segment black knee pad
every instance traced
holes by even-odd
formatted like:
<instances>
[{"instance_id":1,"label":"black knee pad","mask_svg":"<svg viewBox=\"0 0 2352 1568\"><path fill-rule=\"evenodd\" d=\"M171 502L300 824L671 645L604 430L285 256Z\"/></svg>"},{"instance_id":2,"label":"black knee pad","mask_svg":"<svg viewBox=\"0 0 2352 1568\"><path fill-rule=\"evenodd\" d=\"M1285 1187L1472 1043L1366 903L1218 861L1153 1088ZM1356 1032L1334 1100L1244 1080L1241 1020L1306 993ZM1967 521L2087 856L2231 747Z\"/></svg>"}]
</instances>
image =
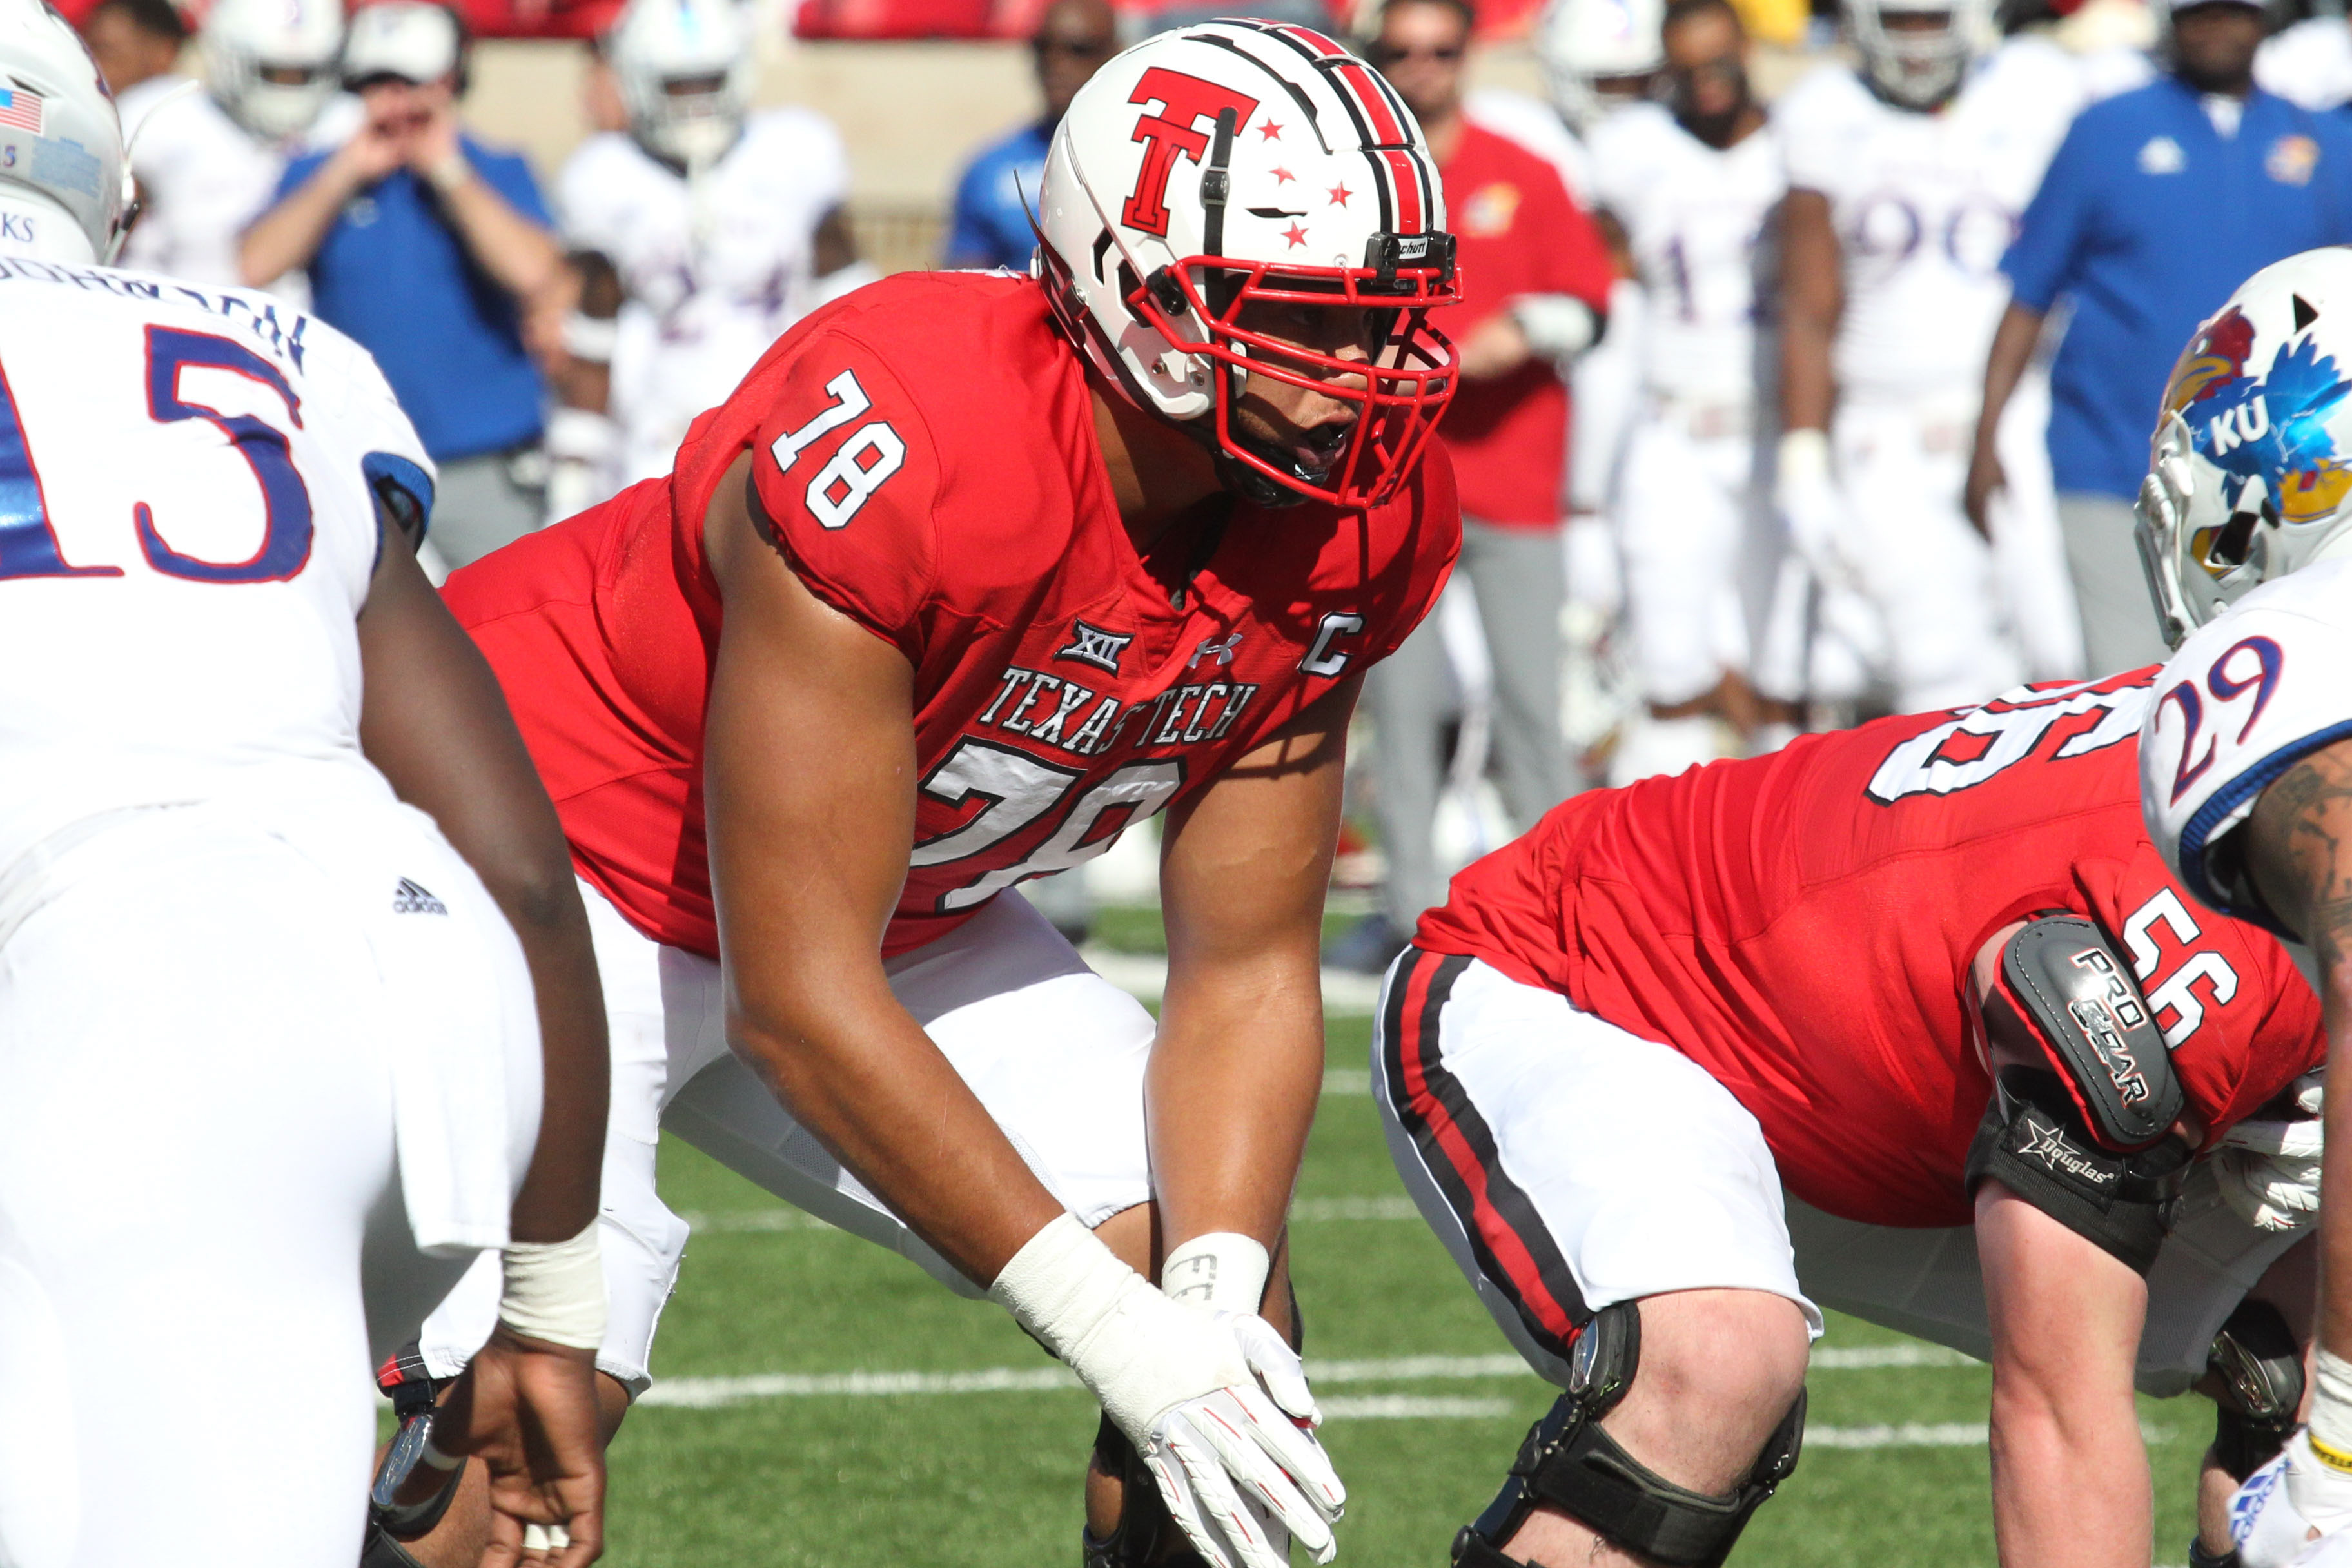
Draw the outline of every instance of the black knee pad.
<instances>
[{"instance_id":1,"label":"black knee pad","mask_svg":"<svg viewBox=\"0 0 2352 1568\"><path fill-rule=\"evenodd\" d=\"M1557 1508L1621 1547L1676 1568L1718 1568L1733 1548L1749 1517L1796 1467L1806 1406L1802 1391L1767 1442L1749 1475L1728 1494L1705 1495L1669 1482L1636 1461L1598 1425L1622 1398L1637 1370L1640 1349L1638 1304L1628 1300L1604 1309L1580 1331L1572 1352L1569 1389L1530 1430L1496 1500L1455 1538L1452 1560L1457 1568L1524 1568L1500 1548L1538 1504Z\"/></svg>"},{"instance_id":2,"label":"black knee pad","mask_svg":"<svg viewBox=\"0 0 2352 1568\"><path fill-rule=\"evenodd\" d=\"M2218 1425L2212 1447L2215 1463L2240 1483L2280 1451L2294 1427L2305 1384L2301 1348L2279 1310L2268 1301L2242 1300L2215 1336L2207 1364L2221 1386L2215 1394Z\"/></svg>"}]
</instances>

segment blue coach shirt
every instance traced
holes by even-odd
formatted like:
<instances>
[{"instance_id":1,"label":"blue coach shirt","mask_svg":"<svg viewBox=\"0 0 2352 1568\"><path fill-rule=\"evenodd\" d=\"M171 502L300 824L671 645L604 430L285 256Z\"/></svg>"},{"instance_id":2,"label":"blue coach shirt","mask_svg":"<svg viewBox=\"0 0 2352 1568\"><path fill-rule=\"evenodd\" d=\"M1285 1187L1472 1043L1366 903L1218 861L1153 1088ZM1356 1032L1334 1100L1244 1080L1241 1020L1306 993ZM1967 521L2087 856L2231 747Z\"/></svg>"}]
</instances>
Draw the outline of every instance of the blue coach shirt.
<instances>
[{"instance_id":1,"label":"blue coach shirt","mask_svg":"<svg viewBox=\"0 0 2352 1568\"><path fill-rule=\"evenodd\" d=\"M2195 328L2251 275L2271 262L2317 246L2352 241L2352 121L2336 114L2314 114L2260 89L2250 95L2235 136L2223 139L2194 90L2168 76L2088 108L2075 120L2026 211L2003 264L2020 304L2044 312L2063 294L2074 310L2054 367L2049 440L2057 489L2134 498L2146 471L2149 439L2169 370Z\"/></svg>"},{"instance_id":2,"label":"blue coach shirt","mask_svg":"<svg viewBox=\"0 0 2352 1568\"><path fill-rule=\"evenodd\" d=\"M522 346L518 303L471 259L423 180L404 168L352 199L338 216L309 267L315 313L372 352L433 458L452 460L505 449L538 440L543 426L541 377ZM526 161L462 135L463 151L480 177L526 217L553 227ZM318 152L293 160L278 187L280 200L311 177L329 154Z\"/></svg>"},{"instance_id":3,"label":"blue coach shirt","mask_svg":"<svg viewBox=\"0 0 2352 1568\"><path fill-rule=\"evenodd\" d=\"M959 182L945 259L950 267L1006 267L1017 271L1027 271L1035 242L1027 208L1035 206L1054 128L1040 121L1029 124L976 154Z\"/></svg>"}]
</instances>

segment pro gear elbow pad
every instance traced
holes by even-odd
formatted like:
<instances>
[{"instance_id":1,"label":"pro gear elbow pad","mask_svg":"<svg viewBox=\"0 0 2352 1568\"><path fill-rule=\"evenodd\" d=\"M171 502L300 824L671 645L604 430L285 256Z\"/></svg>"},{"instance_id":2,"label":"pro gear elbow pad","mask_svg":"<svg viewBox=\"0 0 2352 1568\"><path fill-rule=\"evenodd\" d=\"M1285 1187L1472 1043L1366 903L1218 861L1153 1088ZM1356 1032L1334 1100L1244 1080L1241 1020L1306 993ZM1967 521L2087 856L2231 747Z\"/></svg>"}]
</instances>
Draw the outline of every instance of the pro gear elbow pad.
<instances>
[{"instance_id":1,"label":"pro gear elbow pad","mask_svg":"<svg viewBox=\"0 0 2352 1568\"><path fill-rule=\"evenodd\" d=\"M2100 1144L2125 1152L2149 1146L2166 1135L2181 1116L2186 1100L2161 1032L2127 965L2097 925L2074 914L2044 914L2030 920L2005 945L2000 964L2000 992L2034 1036Z\"/></svg>"}]
</instances>

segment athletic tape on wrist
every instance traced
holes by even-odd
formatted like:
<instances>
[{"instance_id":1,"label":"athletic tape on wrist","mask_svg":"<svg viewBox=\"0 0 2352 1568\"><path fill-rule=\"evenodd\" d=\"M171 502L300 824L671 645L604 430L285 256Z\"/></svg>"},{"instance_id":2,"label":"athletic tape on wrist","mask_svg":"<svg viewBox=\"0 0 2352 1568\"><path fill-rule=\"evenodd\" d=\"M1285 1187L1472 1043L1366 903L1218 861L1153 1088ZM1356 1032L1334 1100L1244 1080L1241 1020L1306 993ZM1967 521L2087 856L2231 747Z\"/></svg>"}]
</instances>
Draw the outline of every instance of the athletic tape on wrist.
<instances>
[{"instance_id":1,"label":"athletic tape on wrist","mask_svg":"<svg viewBox=\"0 0 2352 1568\"><path fill-rule=\"evenodd\" d=\"M1211 1310L1258 1314L1271 1266L1267 1249L1250 1237L1235 1233L1211 1233L1192 1238L1171 1251L1161 1265L1161 1289L1173 1300Z\"/></svg>"},{"instance_id":2,"label":"athletic tape on wrist","mask_svg":"<svg viewBox=\"0 0 2352 1568\"><path fill-rule=\"evenodd\" d=\"M503 1253L503 1289L499 1319L516 1333L572 1348L593 1350L601 1348L606 1320L606 1295L595 1221L572 1238L560 1243L510 1243Z\"/></svg>"},{"instance_id":3,"label":"athletic tape on wrist","mask_svg":"<svg viewBox=\"0 0 2352 1568\"><path fill-rule=\"evenodd\" d=\"M2352 1473L2352 1361L2321 1348L2315 1353L2314 1386L2309 1408L2308 1433L2314 1454L2330 1468L2342 1472Z\"/></svg>"},{"instance_id":4,"label":"athletic tape on wrist","mask_svg":"<svg viewBox=\"0 0 2352 1568\"><path fill-rule=\"evenodd\" d=\"M618 335L618 318L597 318L574 310L565 316L562 328L563 348L573 359L593 363L609 363L615 350Z\"/></svg>"},{"instance_id":5,"label":"athletic tape on wrist","mask_svg":"<svg viewBox=\"0 0 2352 1568\"><path fill-rule=\"evenodd\" d=\"M1780 483L1787 485L1817 483L1828 479L1832 464L1830 447L1825 431L1814 428L1800 428L1788 431L1780 438L1778 456L1778 477Z\"/></svg>"},{"instance_id":6,"label":"athletic tape on wrist","mask_svg":"<svg viewBox=\"0 0 2352 1568\"><path fill-rule=\"evenodd\" d=\"M1525 295L1512 301L1509 310L1534 354L1558 362L1580 353L1597 340L1600 322L1591 306L1572 296L1553 294Z\"/></svg>"}]
</instances>

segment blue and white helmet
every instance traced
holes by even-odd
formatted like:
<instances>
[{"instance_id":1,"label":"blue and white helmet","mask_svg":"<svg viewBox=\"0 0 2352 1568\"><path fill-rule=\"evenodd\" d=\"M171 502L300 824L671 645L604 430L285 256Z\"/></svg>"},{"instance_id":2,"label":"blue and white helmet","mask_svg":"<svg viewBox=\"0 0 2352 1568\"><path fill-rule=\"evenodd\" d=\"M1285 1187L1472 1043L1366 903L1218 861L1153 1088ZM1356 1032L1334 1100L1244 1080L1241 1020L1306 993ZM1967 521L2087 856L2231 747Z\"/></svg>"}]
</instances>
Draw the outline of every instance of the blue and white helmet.
<instances>
[{"instance_id":1,"label":"blue and white helmet","mask_svg":"<svg viewBox=\"0 0 2352 1568\"><path fill-rule=\"evenodd\" d=\"M1551 0L1537 21L1532 42L1543 72L1548 98L1563 119L1580 132L1588 130L1622 100L1601 91L1597 84L1607 79L1645 78L1664 67L1662 37L1664 0Z\"/></svg>"},{"instance_id":2,"label":"blue and white helmet","mask_svg":"<svg viewBox=\"0 0 2352 1568\"><path fill-rule=\"evenodd\" d=\"M1845 32L1862 58L1864 74L1878 95L1906 109L1924 110L1935 108L1956 92L1972 62L1998 41L1990 0L1843 0ZM1939 19L1939 26L1889 28L1887 19L1895 16Z\"/></svg>"},{"instance_id":3,"label":"blue and white helmet","mask_svg":"<svg viewBox=\"0 0 2352 1568\"><path fill-rule=\"evenodd\" d=\"M41 0L0 0L0 205L21 216L33 234L32 248L41 256L60 259L110 260L121 237L128 201L127 161L116 108L90 54L75 29Z\"/></svg>"},{"instance_id":4,"label":"blue and white helmet","mask_svg":"<svg viewBox=\"0 0 2352 1568\"><path fill-rule=\"evenodd\" d=\"M751 19L738 0L632 0L607 36L606 55L614 70L633 137L654 155L694 172L714 163L736 143L751 105L756 71Z\"/></svg>"},{"instance_id":5,"label":"blue and white helmet","mask_svg":"<svg viewBox=\"0 0 2352 1568\"><path fill-rule=\"evenodd\" d=\"M2254 586L2352 549L2352 247L2336 247L2305 252L2256 272L2192 338L2172 371L2152 442L2150 469L2139 496L2137 538L2167 637L2176 645Z\"/></svg>"},{"instance_id":6,"label":"blue and white helmet","mask_svg":"<svg viewBox=\"0 0 2352 1568\"><path fill-rule=\"evenodd\" d=\"M344 17L340 0L219 0L205 19L201 34L211 94L227 114L252 135L272 142L293 136L310 129L339 85L338 58L343 43Z\"/></svg>"}]
</instances>

